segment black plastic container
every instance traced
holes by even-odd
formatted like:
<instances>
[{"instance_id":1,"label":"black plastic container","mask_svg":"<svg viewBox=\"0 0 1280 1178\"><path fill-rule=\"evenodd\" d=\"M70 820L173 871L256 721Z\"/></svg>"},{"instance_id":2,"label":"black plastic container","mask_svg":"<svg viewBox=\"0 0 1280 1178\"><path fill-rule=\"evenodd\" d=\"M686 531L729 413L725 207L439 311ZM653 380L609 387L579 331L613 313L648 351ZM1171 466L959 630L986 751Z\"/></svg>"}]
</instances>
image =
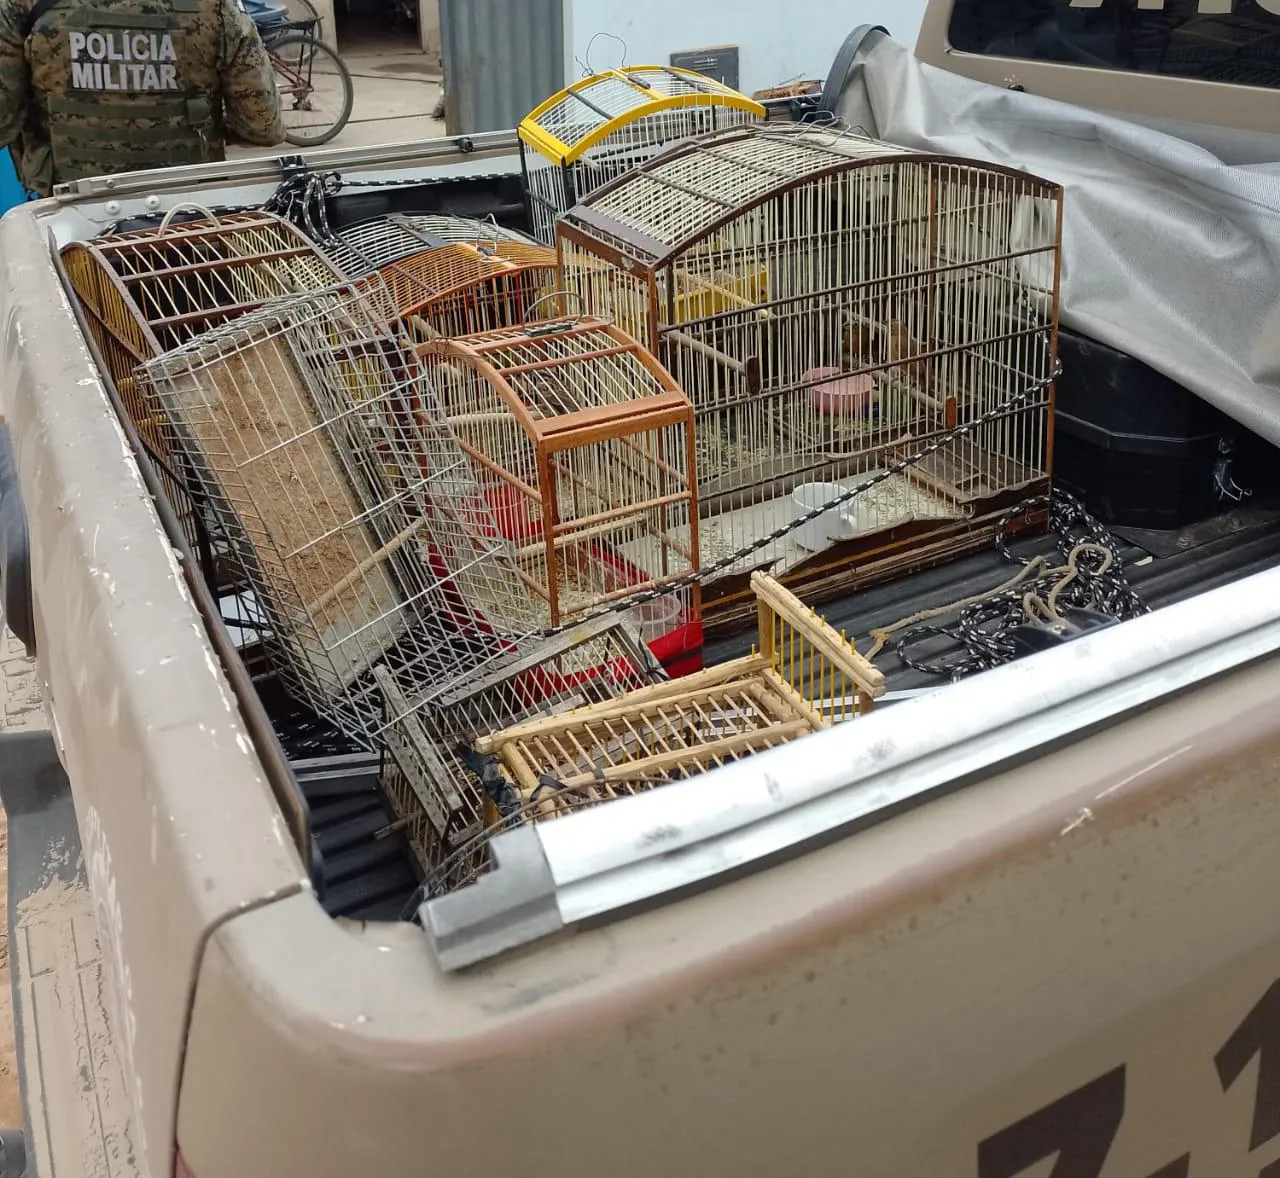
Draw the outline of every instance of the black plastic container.
<instances>
[{"instance_id":1,"label":"black plastic container","mask_svg":"<svg viewBox=\"0 0 1280 1178\"><path fill-rule=\"evenodd\" d=\"M1057 384L1053 474L1054 483L1079 496L1102 522L1117 526L1150 529L1179 529L1221 512L1228 503L1218 492L1218 478L1224 473L1239 480L1244 476L1239 448L1246 431L1182 386L1133 357L1064 329L1058 344L1063 373Z\"/></svg>"}]
</instances>

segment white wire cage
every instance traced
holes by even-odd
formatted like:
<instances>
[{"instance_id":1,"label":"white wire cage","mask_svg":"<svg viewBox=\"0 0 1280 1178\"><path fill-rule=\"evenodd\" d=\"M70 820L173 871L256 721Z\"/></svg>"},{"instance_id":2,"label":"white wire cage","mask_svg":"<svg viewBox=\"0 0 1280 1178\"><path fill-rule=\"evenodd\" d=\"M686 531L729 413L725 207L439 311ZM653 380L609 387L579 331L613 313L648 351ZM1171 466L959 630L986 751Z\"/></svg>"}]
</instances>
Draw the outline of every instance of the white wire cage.
<instances>
[{"instance_id":1,"label":"white wire cage","mask_svg":"<svg viewBox=\"0 0 1280 1178\"><path fill-rule=\"evenodd\" d=\"M397 341L357 288L343 287L271 305L149 362L139 379L180 476L217 522L236 582L256 600L264 649L290 692L366 747L374 747L388 720L372 670L378 664L391 669L410 701L443 679L469 673L482 662L517 648L532 608L469 468L416 358Z\"/></svg>"},{"instance_id":2,"label":"white wire cage","mask_svg":"<svg viewBox=\"0 0 1280 1178\"><path fill-rule=\"evenodd\" d=\"M1051 463L1051 374L1056 364L1061 188L1036 178L984 163L921 154L832 128L744 127L684 141L592 194L557 223L564 285L593 313L609 315L658 354L695 405L702 565L730 564L704 587L704 612L713 628L744 623L751 615L748 579L754 569L770 569L811 603L990 541L997 518L1015 502L1047 489ZM787 528L879 475L875 488L796 527ZM935 442L937 451L899 472L900 464ZM959 438L950 432L980 418L985 422Z\"/></svg>"},{"instance_id":3,"label":"white wire cage","mask_svg":"<svg viewBox=\"0 0 1280 1178\"><path fill-rule=\"evenodd\" d=\"M728 86L696 72L673 67L640 65L602 72L575 82L537 106L519 125L521 156L535 237L553 244L555 218L596 188L646 160L667 145L692 135L766 119L765 107Z\"/></svg>"}]
</instances>

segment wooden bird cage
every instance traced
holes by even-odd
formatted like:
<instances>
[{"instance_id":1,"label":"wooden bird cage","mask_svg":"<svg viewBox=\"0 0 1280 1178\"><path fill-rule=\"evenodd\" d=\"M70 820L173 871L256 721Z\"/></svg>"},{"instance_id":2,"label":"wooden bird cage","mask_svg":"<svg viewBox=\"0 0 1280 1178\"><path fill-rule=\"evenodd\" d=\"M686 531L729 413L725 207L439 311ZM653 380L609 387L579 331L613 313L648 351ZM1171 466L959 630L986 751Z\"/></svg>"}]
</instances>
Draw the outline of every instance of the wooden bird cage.
<instances>
[{"instance_id":1,"label":"wooden bird cage","mask_svg":"<svg viewBox=\"0 0 1280 1178\"><path fill-rule=\"evenodd\" d=\"M552 637L529 640L517 651L497 654L467 672L437 683L417 699L408 700L388 673L378 669L389 715L399 717L385 729L388 756L383 788L425 872L435 871L470 844L517 804L513 794L487 788L476 775L474 762L463 758L469 744L483 736L529 719L606 701L668 678L626 615L614 614L590 620Z\"/></svg>"},{"instance_id":2,"label":"wooden bird cage","mask_svg":"<svg viewBox=\"0 0 1280 1178\"><path fill-rule=\"evenodd\" d=\"M147 411L135 380L139 366L208 330L275 299L329 286L341 280L341 273L293 225L268 213L245 212L103 237L67 245L60 254L71 287L109 375L144 444L159 461L163 480L193 547L202 541L181 489L168 477L169 457L163 447L155 419Z\"/></svg>"},{"instance_id":3,"label":"wooden bird cage","mask_svg":"<svg viewBox=\"0 0 1280 1178\"><path fill-rule=\"evenodd\" d=\"M418 342L478 333L521 324L559 288L555 250L493 223L443 216L413 218L389 217L355 226L337 237L327 246L331 259L368 292L371 301L405 329L407 335Z\"/></svg>"},{"instance_id":4,"label":"wooden bird cage","mask_svg":"<svg viewBox=\"0 0 1280 1178\"><path fill-rule=\"evenodd\" d=\"M691 406L669 374L633 339L603 320L590 318L533 324L427 345L420 352L441 399L447 420L471 462L486 503L503 538L513 544L520 577L539 603L539 615L527 624L557 627L593 610L678 582L698 567L697 494L693 475L694 447ZM635 606L636 621L665 666L682 673L701 646L698 590L695 585Z\"/></svg>"},{"instance_id":5,"label":"wooden bird cage","mask_svg":"<svg viewBox=\"0 0 1280 1178\"><path fill-rule=\"evenodd\" d=\"M581 79L542 103L523 120L518 129L531 224L537 237L548 244L555 242L555 218L603 184L619 176L673 142L713 130L765 120L765 107L719 82L692 71L665 66L630 66Z\"/></svg>"},{"instance_id":6,"label":"wooden bird cage","mask_svg":"<svg viewBox=\"0 0 1280 1178\"><path fill-rule=\"evenodd\" d=\"M520 822L539 822L689 778L865 714L885 691L884 677L835 630L770 577L757 573L751 579L762 641L757 653L680 679L662 681L566 712L535 718L474 740L474 750L506 802L501 814L490 804L488 831L427 875L432 895L457 889L487 870L486 839Z\"/></svg>"},{"instance_id":7,"label":"wooden bird cage","mask_svg":"<svg viewBox=\"0 0 1280 1178\"><path fill-rule=\"evenodd\" d=\"M990 542L998 517L1014 502L1047 489L1050 472L1051 375L1056 365L1061 188L991 164L924 155L828 128L743 127L685 141L594 193L558 222L563 281L591 312L608 315L658 354L695 405L702 556L707 565L760 544L704 588L704 614L714 630L744 625L752 617L748 578L753 569L770 569L811 603ZM888 475L868 492L765 545L761 541L879 473ZM947 432L999 410L1010 409L961 438ZM895 468L933 441L941 448L903 471Z\"/></svg>"},{"instance_id":8,"label":"wooden bird cage","mask_svg":"<svg viewBox=\"0 0 1280 1178\"><path fill-rule=\"evenodd\" d=\"M376 748L385 727L400 717L388 714L376 669L388 671L410 701L519 647L537 605L521 579L417 358L391 337L366 300L350 287L272 303L148 363L138 375L165 444L194 500L207 506L227 544L229 571L261 612L264 651L290 693L365 747Z\"/></svg>"}]
</instances>

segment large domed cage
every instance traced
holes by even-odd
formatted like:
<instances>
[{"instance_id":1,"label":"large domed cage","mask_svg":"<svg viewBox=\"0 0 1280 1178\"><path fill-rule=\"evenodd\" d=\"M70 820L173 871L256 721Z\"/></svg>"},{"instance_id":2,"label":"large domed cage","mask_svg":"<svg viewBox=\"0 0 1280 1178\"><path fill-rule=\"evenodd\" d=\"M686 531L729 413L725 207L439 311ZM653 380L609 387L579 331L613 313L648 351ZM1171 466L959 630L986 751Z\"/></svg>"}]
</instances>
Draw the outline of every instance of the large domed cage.
<instances>
[{"instance_id":1,"label":"large domed cage","mask_svg":"<svg viewBox=\"0 0 1280 1178\"><path fill-rule=\"evenodd\" d=\"M417 342L479 333L521 324L559 288L555 250L493 223L443 216L414 218L390 217L362 223L337 235L327 248L333 261L367 290L372 301Z\"/></svg>"},{"instance_id":2,"label":"large domed cage","mask_svg":"<svg viewBox=\"0 0 1280 1178\"><path fill-rule=\"evenodd\" d=\"M704 615L713 630L742 626L751 618L750 573L766 567L811 603L990 542L1000 515L1018 500L1047 490L1051 463L1052 374L1056 361L1062 189L1034 177L986 163L924 155L831 128L744 127L684 141L590 195L557 223L564 285L593 313L608 315L658 354L695 406L702 559L726 566L703 590ZM848 503L847 492L878 476L875 486ZM837 501L846 501L800 526L788 526Z\"/></svg>"},{"instance_id":3,"label":"large domed cage","mask_svg":"<svg viewBox=\"0 0 1280 1178\"><path fill-rule=\"evenodd\" d=\"M429 894L438 895L468 884L490 867L488 840L515 825L548 821L580 810L675 783L866 714L885 690L884 677L838 632L774 580L757 572L750 581L760 626L760 645L750 655L682 678L656 682L568 711L540 716L474 739L472 766L486 781L488 827L429 870L426 881Z\"/></svg>"},{"instance_id":4,"label":"large domed cage","mask_svg":"<svg viewBox=\"0 0 1280 1178\"><path fill-rule=\"evenodd\" d=\"M523 120L518 129L531 224L538 240L553 244L555 218L598 187L629 170L673 142L689 136L746 123L761 122L767 117L765 107L719 82L692 71L666 66L630 66L581 79L543 102Z\"/></svg>"},{"instance_id":5,"label":"large domed cage","mask_svg":"<svg viewBox=\"0 0 1280 1178\"><path fill-rule=\"evenodd\" d=\"M205 545L189 506L170 475L170 464L156 425L136 385L136 370L147 361L271 300L330 286L342 280L341 272L293 225L269 213L243 211L68 244L60 253L69 283L108 373L145 446L150 450L194 550Z\"/></svg>"},{"instance_id":6,"label":"large domed cage","mask_svg":"<svg viewBox=\"0 0 1280 1178\"><path fill-rule=\"evenodd\" d=\"M648 592L680 584L679 590L636 605L634 615L652 649L670 669L685 671L701 646L697 587L685 585L699 561L692 407L671 377L634 339L598 318L537 323L428 345L420 353L441 400L446 420L472 464L474 475L502 537L513 545L520 581L539 606L528 626L557 627Z\"/></svg>"}]
</instances>

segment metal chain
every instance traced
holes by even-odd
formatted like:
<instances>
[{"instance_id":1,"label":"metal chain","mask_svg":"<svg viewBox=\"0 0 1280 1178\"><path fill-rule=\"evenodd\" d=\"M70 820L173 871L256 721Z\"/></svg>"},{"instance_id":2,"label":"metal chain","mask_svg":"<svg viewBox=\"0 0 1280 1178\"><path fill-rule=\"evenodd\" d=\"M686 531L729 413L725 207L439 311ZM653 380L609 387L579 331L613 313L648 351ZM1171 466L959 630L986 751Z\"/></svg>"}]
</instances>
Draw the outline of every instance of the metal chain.
<instances>
[{"instance_id":1,"label":"metal chain","mask_svg":"<svg viewBox=\"0 0 1280 1178\"><path fill-rule=\"evenodd\" d=\"M1048 389L1061 373L1060 365L1046 377L1012 394L984 414L939 435L912 455L894 462L876 474L817 507L797 516L781 527L711 564L649 590L643 591L589 613L575 616L573 622L540 631L543 637L554 637L586 622L609 615L628 612L636 607L700 584L775 543L834 509L845 505L891 478L915 466L948 445L999 419Z\"/></svg>"},{"instance_id":2,"label":"metal chain","mask_svg":"<svg viewBox=\"0 0 1280 1178\"><path fill-rule=\"evenodd\" d=\"M1047 507L1063 566L1022 582L961 610L951 624L923 624L912 627L894 639L894 648L903 664L918 672L957 679L1013 661L1017 653L1011 632L1028 621L1027 600L1030 595L1053 598L1060 604L1095 610L1124 621L1151 611L1129 583L1115 538L1076 498L1061 490L1050 495L1040 496L1019 505L998 522L995 547L1008 563L1026 565L1032 563L1009 550L1009 528L1015 521ZM956 655L928 658L916 654L914 649L925 642L948 639L962 648Z\"/></svg>"}]
</instances>

